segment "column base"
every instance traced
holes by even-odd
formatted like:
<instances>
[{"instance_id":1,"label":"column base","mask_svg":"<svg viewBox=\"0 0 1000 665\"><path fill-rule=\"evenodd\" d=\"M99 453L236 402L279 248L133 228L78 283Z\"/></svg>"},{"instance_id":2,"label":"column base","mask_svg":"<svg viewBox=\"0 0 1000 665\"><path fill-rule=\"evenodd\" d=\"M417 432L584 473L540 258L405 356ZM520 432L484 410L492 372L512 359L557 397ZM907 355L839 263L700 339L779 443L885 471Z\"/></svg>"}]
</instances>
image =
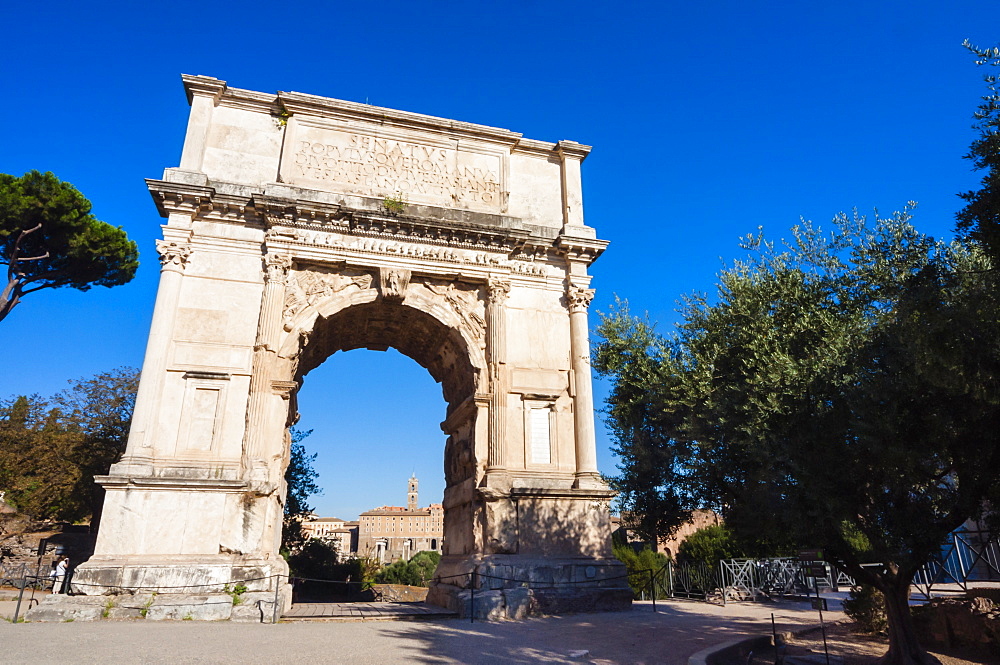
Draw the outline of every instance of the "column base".
<instances>
[{"instance_id":1,"label":"column base","mask_svg":"<svg viewBox=\"0 0 1000 665\"><path fill-rule=\"evenodd\" d=\"M455 611L462 617L473 617L483 620L518 619L528 616L568 613L622 611L630 609L633 595L628 585L626 566L616 559L600 559L583 557L563 558L538 558L515 555L487 555L480 557L444 557L438 567L427 598L427 602Z\"/></svg>"},{"instance_id":2,"label":"column base","mask_svg":"<svg viewBox=\"0 0 1000 665\"><path fill-rule=\"evenodd\" d=\"M220 593L239 584L254 592L273 592L276 586L287 586L289 568L283 558L261 559L223 554L215 556L175 555L131 557L94 556L75 569L71 582L71 593L92 596L125 593L156 593L201 594Z\"/></svg>"},{"instance_id":3,"label":"column base","mask_svg":"<svg viewBox=\"0 0 1000 665\"><path fill-rule=\"evenodd\" d=\"M578 489L596 489L607 490L608 486L601 476L599 472L584 472L575 474L573 488Z\"/></svg>"}]
</instances>

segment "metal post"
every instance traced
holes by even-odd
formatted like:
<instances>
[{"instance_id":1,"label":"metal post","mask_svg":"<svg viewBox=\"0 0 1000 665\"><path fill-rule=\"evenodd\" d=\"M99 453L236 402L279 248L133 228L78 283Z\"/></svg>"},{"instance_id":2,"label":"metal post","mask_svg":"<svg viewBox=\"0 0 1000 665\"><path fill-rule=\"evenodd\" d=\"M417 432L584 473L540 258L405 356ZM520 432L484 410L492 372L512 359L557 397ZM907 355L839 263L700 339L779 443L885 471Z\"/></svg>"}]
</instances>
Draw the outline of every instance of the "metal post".
<instances>
[{"instance_id":1,"label":"metal post","mask_svg":"<svg viewBox=\"0 0 1000 665\"><path fill-rule=\"evenodd\" d=\"M726 606L727 602L726 582L725 578L724 569L724 565L722 560L719 561L720 579L719 577L720 584L720 588L722 595L723 606Z\"/></svg>"},{"instance_id":2,"label":"metal post","mask_svg":"<svg viewBox=\"0 0 1000 665\"><path fill-rule=\"evenodd\" d=\"M272 620L272 624L276 624L278 619L278 606L279 596L280 580L281 574L278 574L274 576L275 578L275 591L273 609Z\"/></svg>"},{"instance_id":3,"label":"metal post","mask_svg":"<svg viewBox=\"0 0 1000 665\"><path fill-rule=\"evenodd\" d=\"M666 572L667 578L667 591L668 597L674 597L673 569L673 565L672 560L668 559L667 564Z\"/></svg>"},{"instance_id":4,"label":"metal post","mask_svg":"<svg viewBox=\"0 0 1000 665\"><path fill-rule=\"evenodd\" d=\"M474 570L470 574L470 589L471 593L470 598L470 623L474 623L475 615L475 591L476 575Z\"/></svg>"},{"instance_id":5,"label":"metal post","mask_svg":"<svg viewBox=\"0 0 1000 665\"><path fill-rule=\"evenodd\" d=\"M656 610L656 597L654 582L654 573L651 568L648 570L649 576L649 586L652 602L652 608L655 614Z\"/></svg>"},{"instance_id":6,"label":"metal post","mask_svg":"<svg viewBox=\"0 0 1000 665\"><path fill-rule=\"evenodd\" d=\"M830 659L829 655L825 625L823 618L823 603L820 595L818 582L817 578L813 577L813 581L816 589L817 603L817 607L819 614L823 639L825 656L826 658L826 665L830 665Z\"/></svg>"},{"instance_id":7,"label":"metal post","mask_svg":"<svg viewBox=\"0 0 1000 665\"><path fill-rule=\"evenodd\" d=\"M17 623L25 587L27 582L26 567L27 564L22 564L22 572L20 589L13 619L13 623Z\"/></svg>"},{"instance_id":8,"label":"metal post","mask_svg":"<svg viewBox=\"0 0 1000 665\"><path fill-rule=\"evenodd\" d=\"M775 664L777 665L778 661L777 644L777 635L774 614L772 611L771 615L772 633L772 644L775 649Z\"/></svg>"}]
</instances>

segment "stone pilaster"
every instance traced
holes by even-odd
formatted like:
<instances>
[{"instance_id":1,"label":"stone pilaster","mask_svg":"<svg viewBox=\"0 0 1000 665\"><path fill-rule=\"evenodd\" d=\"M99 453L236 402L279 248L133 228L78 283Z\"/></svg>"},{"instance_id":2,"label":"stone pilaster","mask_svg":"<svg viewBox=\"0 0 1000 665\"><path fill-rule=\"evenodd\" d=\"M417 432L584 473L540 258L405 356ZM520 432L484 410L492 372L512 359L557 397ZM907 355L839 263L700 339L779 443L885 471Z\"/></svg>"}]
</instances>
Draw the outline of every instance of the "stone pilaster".
<instances>
[{"instance_id":1,"label":"stone pilaster","mask_svg":"<svg viewBox=\"0 0 1000 665\"><path fill-rule=\"evenodd\" d=\"M247 427L244 446L244 464L251 469L267 467L263 460L268 432L268 401L274 398L272 389L273 371L275 360L288 272L291 266L291 257L269 253L264 256L264 284L252 365L247 417Z\"/></svg>"},{"instance_id":2,"label":"stone pilaster","mask_svg":"<svg viewBox=\"0 0 1000 665\"><path fill-rule=\"evenodd\" d=\"M588 325L588 308L594 296L594 290L570 285L566 295L570 314L572 366L575 378L576 393L574 403L575 446L577 463L576 480L576 487L598 487L603 486L597 467L596 454L596 436L593 415L593 396Z\"/></svg>"},{"instance_id":3,"label":"stone pilaster","mask_svg":"<svg viewBox=\"0 0 1000 665\"><path fill-rule=\"evenodd\" d=\"M156 240L156 247L161 265L161 273L142 370L142 376L136 398L126 458L152 458L155 434L156 420L168 359L183 278L183 273L192 253L190 243L164 240Z\"/></svg>"},{"instance_id":4,"label":"stone pilaster","mask_svg":"<svg viewBox=\"0 0 1000 665\"><path fill-rule=\"evenodd\" d=\"M490 393L489 416L489 445L487 473L506 470L506 438L507 404L509 385L506 357L506 303L511 286L509 281L492 277L488 283L487 326L487 359L489 371Z\"/></svg>"}]
</instances>

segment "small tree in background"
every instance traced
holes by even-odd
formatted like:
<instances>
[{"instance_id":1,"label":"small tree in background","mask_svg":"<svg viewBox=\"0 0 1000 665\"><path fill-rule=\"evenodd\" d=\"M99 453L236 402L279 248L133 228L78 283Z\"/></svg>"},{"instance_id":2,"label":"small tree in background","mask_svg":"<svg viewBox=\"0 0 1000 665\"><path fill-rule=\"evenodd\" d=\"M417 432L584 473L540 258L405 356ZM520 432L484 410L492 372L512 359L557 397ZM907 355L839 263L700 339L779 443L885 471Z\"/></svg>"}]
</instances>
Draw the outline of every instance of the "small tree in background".
<instances>
[{"instance_id":1,"label":"small tree in background","mask_svg":"<svg viewBox=\"0 0 1000 665\"><path fill-rule=\"evenodd\" d=\"M374 582L384 584L398 584L427 587L433 576L434 572L442 556L436 551L422 551L415 554L409 561L403 560L397 561L385 567L374 575Z\"/></svg>"},{"instance_id":2,"label":"small tree in background","mask_svg":"<svg viewBox=\"0 0 1000 665\"><path fill-rule=\"evenodd\" d=\"M616 538L612 542L613 555L625 565L628 574L629 584L636 598L650 594L649 584L650 578L649 571L656 573L671 560L664 554L655 551L648 545L643 545L638 551L632 544Z\"/></svg>"},{"instance_id":3,"label":"small tree in background","mask_svg":"<svg viewBox=\"0 0 1000 665\"><path fill-rule=\"evenodd\" d=\"M287 554L296 551L304 545L305 539L302 533L302 521L314 510L308 501L310 496L323 493L321 489L315 482L319 475L313 467L317 454L309 454L302 442L311 434L312 430L302 431L292 427L289 431L290 443L289 462L285 472L286 492L283 521L281 550Z\"/></svg>"},{"instance_id":4,"label":"small tree in background","mask_svg":"<svg viewBox=\"0 0 1000 665\"><path fill-rule=\"evenodd\" d=\"M140 373L133 368L124 367L86 379L71 381L70 388L49 399L36 395L15 397L0 403L0 484L7 492L6 500L20 511L35 518L79 521L90 518L92 531L98 527L104 490L94 482L94 476L107 474L111 465L120 459L125 450Z\"/></svg>"},{"instance_id":5,"label":"small tree in background","mask_svg":"<svg viewBox=\"0 0 1000 665\"><path fill-rule=\"evenodd\" d=\"M133 278L138 267L138 251L135 242L129 240L122 229L96 219L91 213L91 203L71 184L61 181L51 173L31 171L20 177L0 173L0 263L7 265L7 284L0 292L0 322L4 319L25 295L46 288L71 287L85 292L94 285L110 287L126 283Z\"/></svg>"}]
</instances>

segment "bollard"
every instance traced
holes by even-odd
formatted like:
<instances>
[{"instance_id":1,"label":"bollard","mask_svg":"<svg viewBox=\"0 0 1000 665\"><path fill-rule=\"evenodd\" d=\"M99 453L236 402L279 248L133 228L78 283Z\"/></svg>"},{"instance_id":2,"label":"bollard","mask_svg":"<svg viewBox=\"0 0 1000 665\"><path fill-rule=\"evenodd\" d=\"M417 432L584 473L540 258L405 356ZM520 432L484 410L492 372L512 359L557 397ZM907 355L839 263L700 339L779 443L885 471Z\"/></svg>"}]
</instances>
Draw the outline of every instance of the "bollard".
<instances>
[{"instance_id":1,"label":"bollard","mask_svg":"<svg viewBox=\"0 0 1000 665\"><path fill-rule=\"evenodd\" d=\"M15 625L18 621L18 617L24 593L24 589L27 583L26 564L22 564L22 574L20 587L17 604L15 608L15 612L13 618L13 622Z\"/></svg>"},{"instance_id":2,"label":"bollard","mask_svg":"<svg viewBox=\"0 0 1000 665\"><path fill-rule=\"evenodd\" d=\"M476 580L475 571L470 573L470 588L471 592L470 597L470 623L474 623L475 607L475 584Z\"/></svg>"}]
</instances>

